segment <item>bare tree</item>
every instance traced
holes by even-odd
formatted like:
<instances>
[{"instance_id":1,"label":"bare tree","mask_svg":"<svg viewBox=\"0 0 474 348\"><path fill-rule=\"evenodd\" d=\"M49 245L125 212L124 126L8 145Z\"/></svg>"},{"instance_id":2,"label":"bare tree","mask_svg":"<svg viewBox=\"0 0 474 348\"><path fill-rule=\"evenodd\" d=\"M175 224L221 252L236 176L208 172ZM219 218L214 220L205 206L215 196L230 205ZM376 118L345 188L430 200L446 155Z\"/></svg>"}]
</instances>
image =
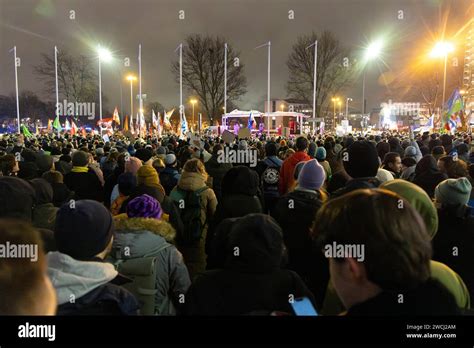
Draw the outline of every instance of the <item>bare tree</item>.
<instances>
[{"instance_id":1,"label":"bare tree","mask_svg":"<svg viewBox=\"0 0 474 348\"><path fill-rule=\"evenodd\" d=\"M318 40L317 61L316 106L316 116L321 115L322 108L327 104L328 97L337 93L354 79L355 63L351 60L349 50L342 48L337 38L330 31L325 31L320 34L313 33L309 35L299 36L292 49L287 61L287 66L289 70L289 79L286 85L288 96L301 100L312 106L314 80L313 76L314 72L314 48L307 49L307 47Z\"/></svg>"},{"instance_id":2,"label":"bare tree","mask_svg":"<svg viewBox=\"0 0 474 348\"><path fill-rule=\"evenodd\" d=\"M65 98L71 102L97 101L98 97L98 92L97 77L92 68L91 60L83 55L75 56L71 55L65 50L58 51L58 79L60 98ZM42 53L43 62L39 65L34 67L34 72L43 83L44 81L45 89L44 93L54 97L55 93L55 63L53 54L46 54Z\"/></svg>"},{"instance_id":3,"label":"bare tree","mask_svg":"<svg viewBox=\"0 0 474 348\"><path fill-rule=\"evenodd\" d=\"M198 98L202 109L205 113L212 125L214 119L222 114L222 108L224 104L224 52L226 39L219 37L203 36L198 34L187 36L183 50L183 83L189 92ZM239 53L234 50L232 46L228 44L227 63L227 97L228 103L239 99L242 95L246 93L246 79L244 75L244 67L238 59ZM172 71L179 82L179 60L172 63Z\"/></svg>"}]
</instances>

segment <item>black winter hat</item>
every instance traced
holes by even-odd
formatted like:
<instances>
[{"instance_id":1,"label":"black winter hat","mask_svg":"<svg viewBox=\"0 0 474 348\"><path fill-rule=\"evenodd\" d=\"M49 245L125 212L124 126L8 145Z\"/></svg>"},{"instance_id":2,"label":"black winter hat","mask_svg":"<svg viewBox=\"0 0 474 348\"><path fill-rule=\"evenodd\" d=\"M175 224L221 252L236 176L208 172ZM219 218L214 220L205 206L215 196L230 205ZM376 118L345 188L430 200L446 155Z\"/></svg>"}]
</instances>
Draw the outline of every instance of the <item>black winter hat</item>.
<instances>
[{"instance_id":1,"label":"black winter hat","mask_svg":"<svg viewBox=\"0 0 474 348\"><path fill-rule=\"evenodd\" d=\"M35 202L35 191L29 183L21 179L8 176L0 176L0 217L18 218L24 220L31 221L32 213L32 209Z\"/></svg>"},{"instance_id":2,"label":"black winter hat","mask_svg":"<svg viewBox=\"0 0 474 348\"><path fill-rule=\"evenodd\" d=\"M135 156L136 157L141 160L141 161L146 162L153 156L153 153L151 149L147 148L141 148L136 151Z\"/></svg>"},{"instance_id":3,"label":"black winter hat","mask_svg":"<svg viewBox=\"0 0 474 348\"><path fill-rule=\"evenodd\" d=\"M78 200L80 201L67 202L62 205L57 214L54 234L58 250L78 260L89 260L104 250L111 240L113 232L113 220L109 211L101 204L96 201L90 200Z\"/></svg>"},{"instance_id":4,"label":"black winter hat","mask_svg":"<svg viewBox=\"0 0 474 348\"><path fill-rule=\"evenodd\" d=\"M346 149L342 155L343 163L345 170L352 178L375 177L377 173L380 164L377 151L373 143L369 141L356 141Z\"/></svg>"}]
</instances>

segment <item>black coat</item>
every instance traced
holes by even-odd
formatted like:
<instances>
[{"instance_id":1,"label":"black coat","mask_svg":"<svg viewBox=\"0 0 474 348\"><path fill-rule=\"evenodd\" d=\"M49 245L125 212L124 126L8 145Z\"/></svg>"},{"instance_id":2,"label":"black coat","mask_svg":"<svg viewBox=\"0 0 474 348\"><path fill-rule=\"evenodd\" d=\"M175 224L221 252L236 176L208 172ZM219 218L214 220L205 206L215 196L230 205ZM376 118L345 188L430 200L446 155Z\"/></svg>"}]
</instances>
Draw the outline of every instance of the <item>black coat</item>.
<instances>
[{"instance_id":1,"label":"black coat","mask_svg":"<svg viewBox=\"0 0 474 348\"><path fill-rule=\"evenodd\" d=\"M437 185L442 181L448 178L444 173L440 172L437 166L437 163L434 157L430 155L426 155L417 164L415 170L415 176L412 182L420 187L432 198L434 197L434 191Z\"/></svg>"},{"instance_id":2,"label":"black coat","mask_svg":"<svg viewBox=\"0 0 474 348\"><path fill-rule=\"evenodd\" d=\"M221 199L222 195L222 182L225 175L232 167L232 163L219 163L217 160L217 156L213 155L205 164L206 171L212 178L212 189L214 190L218 203Z\"/></svg>"},{"instance_id":3,"label":"black coat","mask_svg":"<svg viewBox=\"0 0 474 348\"><path fill-rule=\"evenodd\" d=\"M468 207L457 210L446 208L438 210L439 222L438 231L432 242L433 248L433 259L447 265L460 275L467 287L469 291L471 299L474 299L474 217L470 215L470 210Z\"/></svg>"},{"instance_id":4,"label":"black coat","mask_svg":"<svg viewBox=\"0 0 474 348\"><path fill-rule=\"evenodd\" d=\"M388 316L411 315L456 315L460 313L455 300L449 291L441 284L438 281L430 279L415 289L408 291L403 291L383 292L376 296L363 302L353 306L348 310L347 315L352 316ZM403 302L399 303L399 294L403 294Z\"/></svg>"},{"instance_id":5,"label":"black coat","mask_svg":"<svg viewBox=\"0 0 474 348\"><path fill-rule=\"evenodd\" d=\"M351 179L347 181L345 186L335 191L331 194L331 198L339 197L347 193L354 191L358 189L371 189L376 188L380 185L380 181L374 177L369 177L367 178L359 178Z\"/></svg>"},{"instance_id":6,"label":"black coat","mask_svg":"<svg viewBox=\"0 0 474 348\"><path fill-rule=\"evenodd\" d=\"M260 311L277 311L292 312L289 302L292 294L294 298L307 297L314 303L313 296L304 283L296 273L280 268L283 261L284 247L281 229L271 217L261 214L252 214L244 218L227 219L222 222L212 246L215 251L218 269L207 271L197 277L186 295L185 312L191 315L240 315Z\"/></svg>"},{"instance_id":7,"label":"black coat","mask_svg":"<svg viewBox=\"0 0 474 348\"><path fill-rule=\"evenodd\" d=\"M70 190L74 191L76 200L87 199L95 200L101 202L103 201L103 188L101 183L99 179L93 170L89 168L89 171L84 173L70 172L64 176L64 182Z\"/></svg>"},{"instance_id":8,"label":"black coat","mask_svg":"<svg viewBox=\"0 0 474 348\"><path fill-rule=\"evenodd\" d=\"M315 216L322 204L319 191L309 192L296 190L279 198L274 211L273 216L282 228L283 232L284 241L288 251L288 268L296 272L303 279L315 296L317 306L321 305L323 301L329 278L328 260L324 257L323 253L314 246L310 233Z\"/></svg>"}]
</instances>

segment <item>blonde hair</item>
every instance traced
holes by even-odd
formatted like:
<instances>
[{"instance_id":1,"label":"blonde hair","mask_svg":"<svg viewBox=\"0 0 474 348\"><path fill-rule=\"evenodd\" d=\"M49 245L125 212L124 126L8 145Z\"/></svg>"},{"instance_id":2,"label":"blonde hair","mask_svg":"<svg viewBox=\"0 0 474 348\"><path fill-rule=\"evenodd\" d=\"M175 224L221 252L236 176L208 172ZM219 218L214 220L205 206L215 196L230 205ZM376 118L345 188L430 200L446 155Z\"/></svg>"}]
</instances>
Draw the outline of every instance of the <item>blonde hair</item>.
<instances>
[{"instance_id":1,"label":"blonde hair","mask_svg":"<svg viewBox=\"0 0 474 348\"><path fill-rule=\"evenodd\" d=\"M208 177L208 173L206 172L205 167L201 160L195 158L193 159L189 159L185 164L183 168L183 171L188 172L193 172L201 174L205 179L206 181Z\"/></svg>"}]
</instances>

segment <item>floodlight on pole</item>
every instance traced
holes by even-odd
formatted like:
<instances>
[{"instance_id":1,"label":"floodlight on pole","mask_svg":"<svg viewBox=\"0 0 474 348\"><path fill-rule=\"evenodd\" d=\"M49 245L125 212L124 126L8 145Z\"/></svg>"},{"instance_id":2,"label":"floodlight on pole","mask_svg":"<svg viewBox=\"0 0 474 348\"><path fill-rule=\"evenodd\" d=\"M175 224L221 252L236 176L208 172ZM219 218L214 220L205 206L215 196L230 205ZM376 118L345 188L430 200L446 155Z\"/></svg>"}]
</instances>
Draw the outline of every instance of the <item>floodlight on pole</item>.
<instances>
[{"instance_id":1,"label":"floodlight on pole","mask_svg":"<svg viewBox=\"0 0 474 348\"><path fill-rule=\"evenodd\" d=\"M133 115L133 82L137 80L137 77L133 75L128 75L126 78L126 80L130 82L130 115Z\"/></svg>"},{"instance_id":2,"label":"floodlight on pole","mask_svg":"<svg viewBox=\"0 0 474 348\"><path fill-rule=\"evenodd\" d=\"M106 62L110 62L112 60L112 56L111 52L107 49L104 48L99 45L97 50L99 65L99 110L100 120L102 120L102 91L101 70L101 65L102 61Z\"/></svg>"},{"instance_id":3,"label":"floodlight on pole","mask_svg":"<svg viewBox=\"0 0 474 348\"><path fill-rule=\"evenodd\" d=\"M444 105L445 101L446 82L447 76L447 58L449 54L455 50L455 48L453 44L449 42L445 41L440 41L435 44L429 55L432 58L444 58L444 70L443 83L443 87L442 106Z\"/></svg>"},{"instance_id":4,"label":"floodlight on pole","mask_svg":"<svg viewBox=\"0 0 474 348\"><path fill-rule=\"evenodd\" d=\"M197 100L195 99L191 99L190 102L192 105L192 124L194 128L194 109L195 105L197 102Z\"/></svg>"},{"instance_id":5,"label":"floodlight on pole","mask_svg":"<svg viewBox=\"0 0 474 348\"><path fill-rule=\"evenodd\" d=\"M375 41L374 41L367 46L365 52L365 58L366 62L373 60L377 58L381 55L384 44L382 40L380 39ZM364 117L365 113L365 90L366 70L366 66L364 66L363 71L362 97L362 103L361 108L362 114Z\"/></svg>"}]
</instances>

